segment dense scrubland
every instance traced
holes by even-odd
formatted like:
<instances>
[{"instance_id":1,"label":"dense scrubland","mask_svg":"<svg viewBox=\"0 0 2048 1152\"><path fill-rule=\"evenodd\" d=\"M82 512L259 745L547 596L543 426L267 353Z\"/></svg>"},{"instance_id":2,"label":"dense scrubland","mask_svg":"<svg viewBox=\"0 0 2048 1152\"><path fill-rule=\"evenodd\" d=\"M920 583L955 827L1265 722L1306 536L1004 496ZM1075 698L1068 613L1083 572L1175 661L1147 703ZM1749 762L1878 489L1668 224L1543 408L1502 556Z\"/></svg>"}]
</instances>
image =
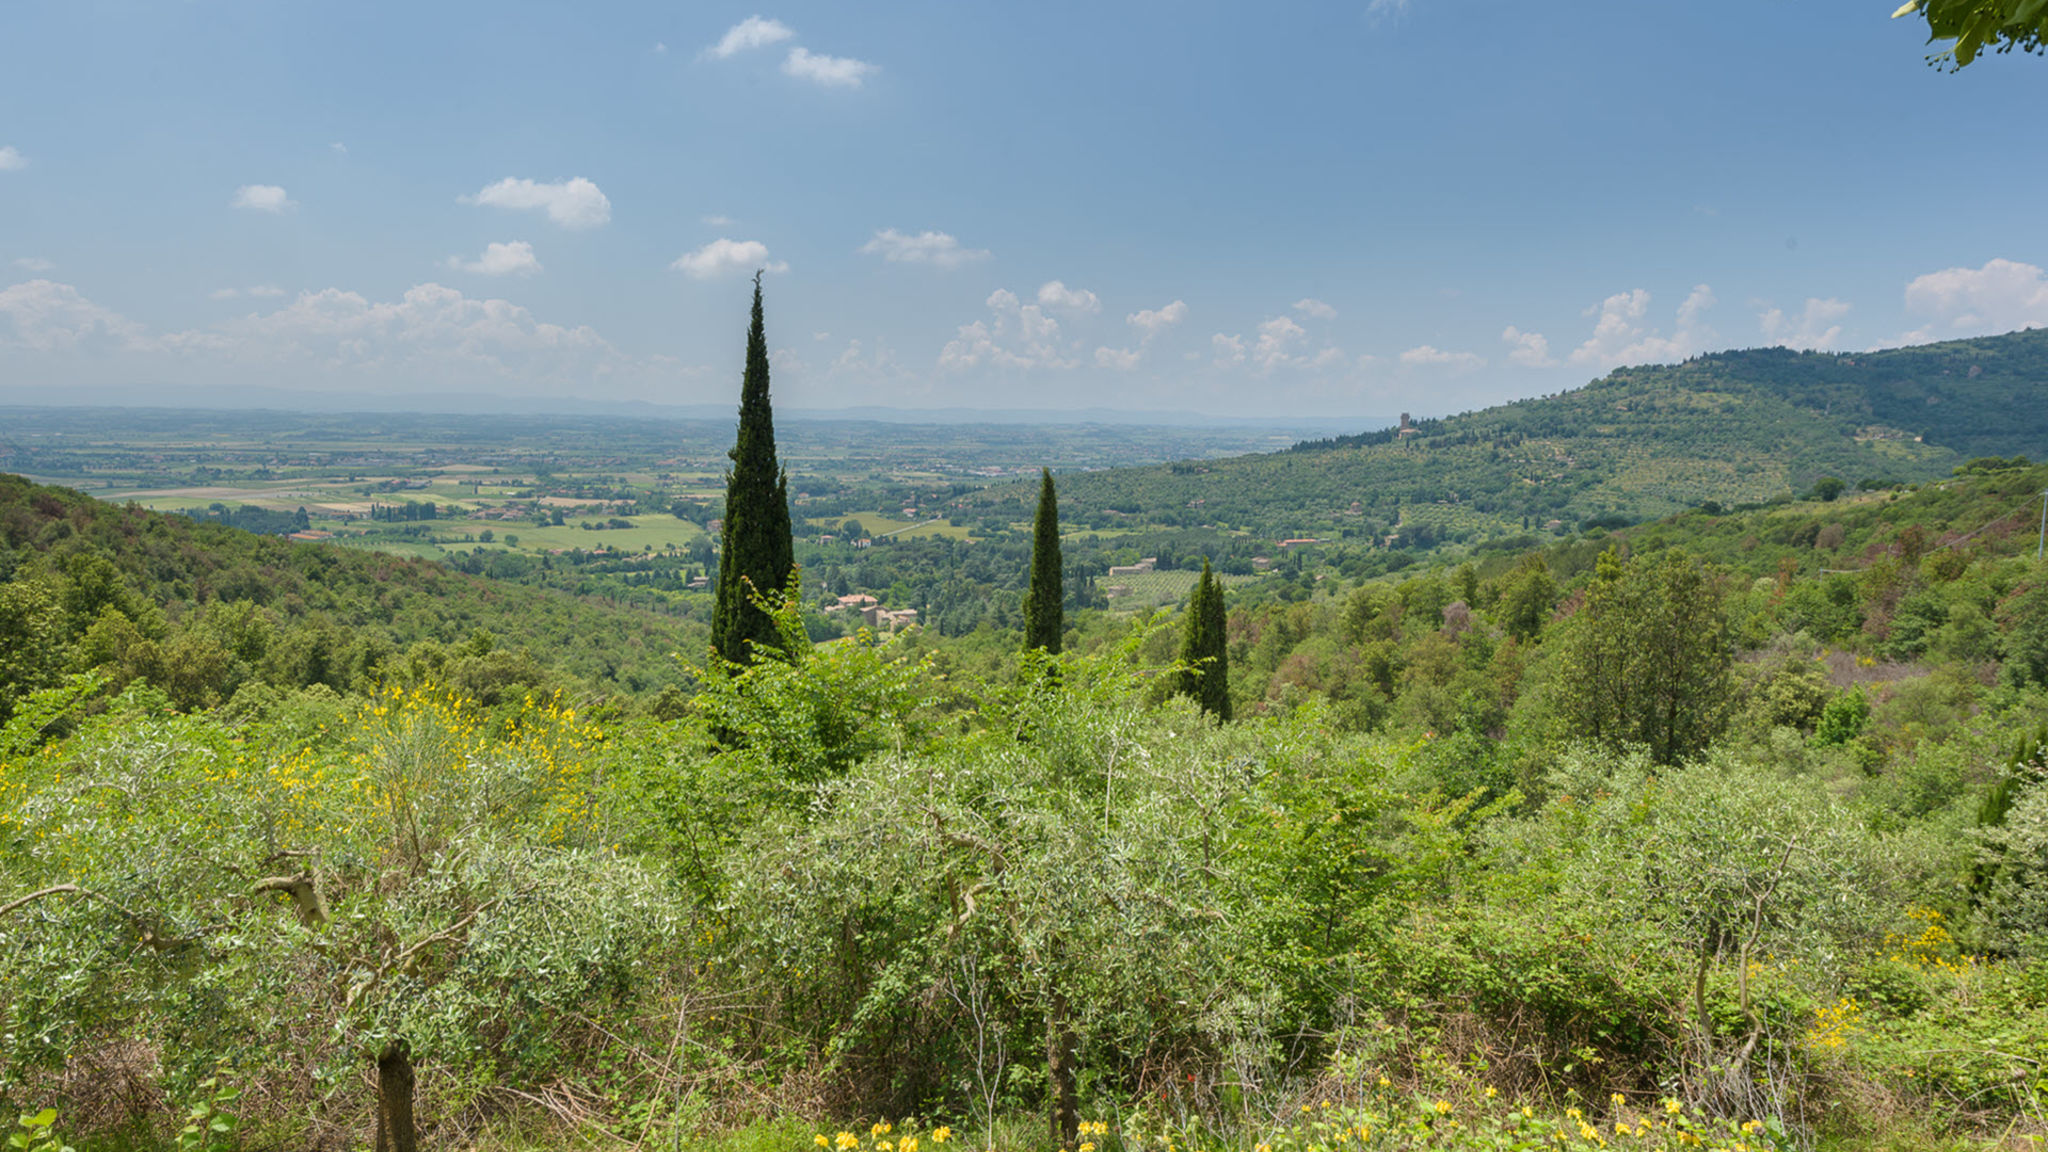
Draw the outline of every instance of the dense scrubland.
<instances>
[{"instance_id":1,"label":"dense scrubland","mask_svg":"<svg viewBox=\"0 0 2048 1152\"><path fill-rule=\"evenodd\" d=\"M902 1152L943 1140L1000 1148L1743 1147L1981 1146L2043 1133L2041 1061L2048 1052L2048 798L2038 734L2048 696L2048 584L2031 548L2048 471L1993 459L1940 484L1852 493L1460 555L1363 582L1306 559L1229 594L1230 725L1173 694L1179 617L1080 613L1059 658L1019 657L1001 632L808 642L799 604L776 613L791 658L727 667L684 643L667 694L595 691L575 662L655 636L645 617L407 562L268 541L10 482L0 774L0 1090L38 1133L119 1146L364 1147L395 1100L410 1102L429 1147L853 1145Z\"/></svg>"}]
</instances>

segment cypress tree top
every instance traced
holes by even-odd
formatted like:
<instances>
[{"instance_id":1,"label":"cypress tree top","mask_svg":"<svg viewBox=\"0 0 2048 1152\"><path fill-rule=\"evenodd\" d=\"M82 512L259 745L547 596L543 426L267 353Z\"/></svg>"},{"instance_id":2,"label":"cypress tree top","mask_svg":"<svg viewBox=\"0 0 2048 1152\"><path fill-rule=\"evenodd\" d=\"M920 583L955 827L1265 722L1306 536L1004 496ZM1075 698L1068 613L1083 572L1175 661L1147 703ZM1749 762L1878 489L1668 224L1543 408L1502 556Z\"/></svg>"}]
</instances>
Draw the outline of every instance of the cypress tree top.
<instances>
[{"instance_id":1,"label":"cypress tree top","mask_svg":"<svg viewBox=\"0 0 2048 1152\"><path fill-rule=\"evenodd\" d=\"M751 663L755 654L752 645L779 647L780 639L772 618L753 604L750 593L779 594L789 578L794 559L785 474L778 464L774 436L760 276L756 273L736 443L729 453L734 465L727 473L727 492L712 635L713 646L722 658L737 663Z\"/></svg>"},{"instance_id":2,"label":"cypress tree top","mask_svg":"<svg viewBox=\"0 0 2048 1152\"><path fill-rule=\"evenodd\" d=\"M1063 627L1063 597L1062 564L1055 490L1049 469L1042 469L1042 487L1035 521L1030 575L1024 605L1026 649L1040 649L1050 655L1057 655L1061 650Z\"/></svg>"}]
</instances>

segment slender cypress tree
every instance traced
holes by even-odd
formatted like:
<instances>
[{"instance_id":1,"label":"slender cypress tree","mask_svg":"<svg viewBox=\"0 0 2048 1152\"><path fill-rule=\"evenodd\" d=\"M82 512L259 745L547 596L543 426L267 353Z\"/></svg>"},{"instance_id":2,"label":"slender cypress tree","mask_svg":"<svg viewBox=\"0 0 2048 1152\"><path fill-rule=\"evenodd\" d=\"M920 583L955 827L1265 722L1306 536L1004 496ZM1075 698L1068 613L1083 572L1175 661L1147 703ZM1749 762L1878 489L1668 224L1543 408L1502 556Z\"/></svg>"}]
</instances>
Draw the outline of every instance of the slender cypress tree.
<instances>
[{"instance_id":1,"label":"slender cypress tree","mask_svg":"<svg viewBox=\"0 0 2048 1152\"><path fill-rule=\"evenodd\" d=\"M723 659L740 664L752 663L758 646L779 648L781 640L772 618L752 603L752 593L780 594L795 563L785 473L778 465L769 392L769 365L765 339L760 273L756 273L736 444L729 454L734 466L726 473L727 490L712 637L713 647Z\"/></svg>"},{"instance_id":2,"label":"slender cypress tree","mask_svg":"<svg viewBox=\"0 0 2048 1152\"><path fill-rule=\"evenodd\" d=\"M1232 717L1228 687L1226 616L1221 587L1207 559L1187 609L1180 658L1186 668L1181 674L1179 690L1193 698L1203 710L1226 722Z\"/></svg>"},{"instance_id":3,"label":"slender cypress tree","mask_svg":"<svg viewBox=\"0 0 2048 1152\"><path fill-rule=\"evenodd\" d=\"M1048 469L1042 469L1042 486L1034 527L1034 541L1029 580L1023 606L1025 621L1025 649L1042 649L1049 655L1060 654L1063 629L1063 598L1062 565L1055 488Z\"/></svg>"}]
</instances>

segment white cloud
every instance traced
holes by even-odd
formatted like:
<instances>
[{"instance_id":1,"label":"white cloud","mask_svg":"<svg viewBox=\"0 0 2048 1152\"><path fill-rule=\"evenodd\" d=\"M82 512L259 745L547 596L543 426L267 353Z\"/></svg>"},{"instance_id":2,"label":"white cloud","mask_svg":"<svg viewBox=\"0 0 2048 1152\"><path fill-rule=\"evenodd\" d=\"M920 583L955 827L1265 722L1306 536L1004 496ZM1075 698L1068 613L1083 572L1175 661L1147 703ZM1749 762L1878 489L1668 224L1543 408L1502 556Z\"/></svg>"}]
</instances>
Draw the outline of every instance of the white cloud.
<instances>
[{"instance_id":1,"label":"white cloud","mask_svg":"<svg viewBox=\"0 0 2048 1152\"><path fill-rule=\"evenodd\" d=\"M332 142L329 146L330 150L338 155L346 155L348 150L345 144L341 142Z\"/></svg>"},{"instance_id":2,"label":"white cloud","mask_svg":"<svg viewBox=\"0 0 2048 1152\"><path fill-rule=\"evenodd\" d=\"M652 50L657 55L664 55L668 53L668 48L665 42L657 41Z\"/></svg>"},{"instance_id":3,"label":"white cloud","mask_svg":"<svg viewBox=\"0 0 2048 1152\"><path fill-rule=\"evenodd\" d=\"M1126 372L1134 370L1143 358L1140 350L1112 348L1107 346L1095 349L1095 361L1101 367Z\"/></svg>"},{"instance_id":4,"label":"white cloud","mask_svg":"<svg viewBox=\"0 0 2048 1152\"><path fill-rule=\"evenodd\" d=\"M50 271L56 267L55 263L47 258L29 256L16 258L12 262L13 266L32 273L42 273Z\"/></svg>"},{"instance_id":5,"label":"white cloud","mask_svg":"<svg viewBox=\"0 0 2048 1152\"><path fill-rule=\"evenodd\" d=\"M83 297L73 286L38 278L0 291L0 349L47 353L87 349L121 349L143 342L141 327Z\"/></svg>"},{"instance_id":6,"label":"white cloud","mask_svg":"<svg viewBox=\"0 0 2048 1152\"><path fill-rule=\"evenodd\" d=\"M1060 343L1060 324L1039 305L1026 305L1011 291L998 288L984 301L992 316L959 326L955 338L945 345L939 356L939 367L955 371L983 366L1019 370L1042 369L1069 370L1079 363Z\"/></svg>"},{"instance_id":7,"label":"white cloud","mask_svg":"<svg viewBox=\"0 0 2048 1152\"><path fill-rule=\"evenodd\" d=\"M1376 19L1401 16L1406 13L1410 0L1369 0L1367 7L1367 15Z\"/></svg>"},{"instance_id":8,"label":"white cloud","mask_svg":"<svg viewBox=\"0 0 2048 1152\"><path fill-rule=\"evenodd\" d=\"M716 58L729 58L741 52L771 45L790 39L794 34L792 29L775 19L754 15L735 25L726 32L719 42L707 51Z\"/></svg>"},{"instance_id":9,"label":"white cloud","mask_svg":"<svg viewBox=\"0 0 2048 1152\"><path fill-rule=\"evenodd\" d=\"M1820 350L1835 347L1843 330L1838 321L1851 310L1851 305L1838 299L1808 298L1800 315L1793 316L1766 302L1758 302L1760 326L1766 339L1772 344L1798 350Z\"/></svg>"},{"instance_id":10,"label":"white cloud","mask_svg":"<svg viewBox=\"0 0 2048 1152\"><path fill-rule=\"evenodd\" d=\"M459 197L461 203L491 206L514 210L543 210L556 225L574 229L592 228L608 223L611 217L611 203L595 183L583 177L549 183L541 183L528 179L508 177L479 191L476 195Z\"/></svg>"},{"instance_id":11,"label":"white cloud","mask_svg":"<svg viewBox=\"0 0 2048 1152\"><path fill-rule=\"evenodd\" d=\"M106 359L114 378L128 380L145 367L152 378L213 384L238 379L267 384L281 378L362 388L368 392L485 387L497 392L556 393L568 387L636 385L650 396L668 394L679 368L667 357L627 358L590 328L546 324L526 309L501 299L477 299L438 284L417 285L396 301L378 302L338 288L306 293L266 314L254 312L202 329L154 334L82 297L72 286L41 280L0 291L0 363L7 355L66 357L74 372L85 373L86 356L126 356L133 359Z\"/></svg>"},{"instance_id":12,"label":"white cloud","mask_svg":"<svg viewBox=\"0 0 2048 1152\"><path fill-rule=\"evenodd\" d=\"M736 241L721 237L694 251L680 256L669 266L698 279L711 279L737 272L760 270L779 273L788 270L786 262L770 262L768 248L759 241Z\"/></svg>"},{"instance_id":13,"label":"white cloud","mask_svg":"<svg viewBox=\"0 0 2048 1152\"><path fill-rule=\"evenodd\" d=\"M1905 288L1906 309L1935 321L1916 335L1919 339L2003 332L2028 327L2048 327L2048 277L2039 266L2000 258L1988 261L1981 269L1953 268L1916 277Z\"/></svg>"},{"instance_id":14,"label":"white cloud","mask_svg":"<svg viewBox=\"0 0 2048 1152\"><path fill-rule=\"evenodd\" d=\"M722 228L730 228L734 223L733 219L725 215L715 214L701 217L701 222L708 226Z\"/></svg>"},{"instance_id":15,"label":"white cloud","mask_svg":"<svg viewBox=\"0 0 2048 1152\"><path fill-rule=\"evenodd\" d=\"M542 266L535 256L531 243L524 241L488 243L482 255L476 261L465 261L458 257L450 257L445 264L454 270L490 276L513 275L530 275L542 271Z\"/></svg>"},{"instance_id":16,"label":"white cloud","mask_svg":"<svg viewBox=\"0 0 2048 1152\"><path fill-rule=\"evenodd\" d=\"M1284 315L1264 322L1259 327L1258 342L1251 353L1261 368L1269 371L1288 361L1290 345L1306 336L1306 330Z\"/></svg>"},{"instance_id":17,"label":"white cloud","mask_svg":"<svg viewBox=\"0 0 2048 1152\"><path fill-rule=\"evenodd\" d=\"M924 263L947 268L990 257L989 250L962 248L955 237L946 233L929 230L915 235L906 235L891 228L877 231L872 239L859 249L862 254L880 255L888 262Z\"/></svg>"},{"instance_id":18,"label":"white cloud","mask_svg":"<svg viewBox=\"0 0 2048 1152\"><path fill-rule=\"evenodd\" d=\"M1440 367L1455 372L1470 371L1484 366L1487 361L1476 353L1444 350L1426 344L1403 351L1398 358L1402 365L1414 367Z\"/></svg>"},{"instance_id":19,"label":"white cloud","mask_svg":"<svg viewBox=\"0 0 2048 1152\"><path fill-rule=\"evenodd\" d=\"M230 205L238 209L276 214L280 214L297 207L297 203L290 199L285 189L275 185L245 185L238 188Z\"/></svg>"},{"instance_id":20,"label":"white cloud","mask_svg":"<svg viewBox=\"0 0 2048 1152\"><path fill-rule=\"evenodd\" d=\"M288 295L283 288L273 285L256 285L247 290L249 296L256 298L273 298Z\"/></svg>"},{"instance_id":21,"label":"white cloud","mask_svg":"<svg viewBox=\"0 0 2048 1152\"><path fill-rule=\"evenodd\" d=\"M223 301L235 299L241 295L240 290L232 287L225 287L209 292L209 299L217 301Z\"/></svg>"},{"instance_id":22,"label":"white cloud","mask_svg":"<svg viewBox=\"0 0 2048 1152\"><path fill-rule=\"evenodd\" d=\"M1711 289L1703 284L1695 287L1677 311L1677 329L1668 337L1643 323L1652 296L1641 288L1608 297L1585 314L1597 317L1594 334L1570 355L1571 362L1609 368L1621 365L1679 361L1704 349L1715 338L1713 332L1700 324L1702 316L1717 303Z\"/></svg>"},{"instance_id":23,"label":"white cloud","mask_svg":"<svg viewBox=\"0 0 2048 1152\"><path fill-rule=\"evenodd\" d=\"M1188 307L1182 300L1177 299L1158 309L1143 310L1130 314L1125 318L1128 324L1140 330L1142 341L1148 342L1160 333L1182 322L1187 315Z\"/></svg>"},{"instance_id":24,"label":"white cloud","mask_svg":"<svg viewBox=\"0 0 2048 1152\"><path fill-rule=\"evenodd\" d=\"M860 87L866 78L879 71L879 66L857 59L812 53L799 45L791 49L781 67L784 74L808 80L826 87Z\"/></svg>"},{"instance_id":25,"label":"white cloud","mask_svg":"<svg viewBox=\"0 0 2048 1152\"><path fill-rule=\"evenodd\" d=\"M1099 310L1100 302L1094 292L1083 289L1069 289L1062 281L1054 280L1041 286L1037 294L1038 304L1047 307L1056 307L1078 312L1092 313Z\"/></svg>"},{"instance_id":26,"label":"white cloud","mask_svg":"<svg viewBox=\"0 0 2048 1152\"><path fill-rule=\"evenodd\" d=\"M14 146L0 146L0 171L11 171L23 169L29 164L27 160Z\"/></svg>"},{"instance_id":27,"label":"white cloud","mask_svg":"<svg viewBox=\"0 0 2048 1152\"><path fill-rule=\"evenodd\" d=\"M1223 366L1241 366L1246 360L1246 346L1241 336L1216 333L1210 338L1216 364Z\"/></svg>"},{"instance_id":28,"label":"white cloud","mask_svg":"<svg viewBox=\"0 0 2048 1152\"><path fill-rule=\"evenodd\" d=\"M1715 305L1717 301L1710 287L1704 284L1695 286L1678 310L1677 317L1678 324L1681 329L1693 329L1701 316Z\"/></svg>"},{"instance_id":29,"label":"white cloud","mask_svg":"<svg viewBox=\"0 0 2048 1152\"><path fill-rule=\"evenodd\" d=\"M1318 299L1312 298L1305 298L1296 302L1291 306L1294 310L1312 318L1325 320L1334 319L1337 315L1337 310L1332 306Z\"/></svg>"},{"instance_id":30,"label":"white cloud","mask_svg":"<svg viewBox=\"0 0 2048 1152\"><path fill-rule=\"evenodd\" d=\"M1531 367L1547 367L1557 362L1550 356L1547 338L1539 333L1521 331L1511 324L1502 332L1502 339L1512 347L1508 355L1511 362Z\"/></svg>"}]
</instances>

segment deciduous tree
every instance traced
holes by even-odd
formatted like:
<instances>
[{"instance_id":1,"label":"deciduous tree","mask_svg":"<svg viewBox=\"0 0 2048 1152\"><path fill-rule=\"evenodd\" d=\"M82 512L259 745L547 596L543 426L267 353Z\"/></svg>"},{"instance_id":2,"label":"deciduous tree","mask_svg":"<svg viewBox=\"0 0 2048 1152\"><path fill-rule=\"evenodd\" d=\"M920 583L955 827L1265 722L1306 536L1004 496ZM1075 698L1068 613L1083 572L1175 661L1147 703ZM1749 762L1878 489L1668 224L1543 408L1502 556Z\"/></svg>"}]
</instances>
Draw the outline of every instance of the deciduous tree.
<instances>
[{"instance_id":1,"label":"deciduous tree","mask_svg":"<svg viewBox=\"0 0 2048 1152\"><path fill-rule=\"evenodd\" d=\"M1611 551L1602 555L1597 573L1567 634L1563 655L1560 714L1572 734L1613 746L1640 745L1659 764L1672 764L1699 753L1724 729L1732 700L1732 652L1720 578L1703 563L1679 552L1623 565Z\"/></svg>"},{"instance_id":2,"label":"deciduous tree","mask_svg":"<svg viewBox=\"0 0 2048 1152\"><path fill-rule=\"evenodd\" d=\"M1968 65L1983 51L2008 52L2015 48L2028 52L2041 52L2048 43L2048 5L2039 0L1909 0L1894 12L1894 18L1920 13L1928 22L1931 41L1953 40L1953 46L1930 57L1931 63L1950 63L1955 70Z\"/></svg>"}]
</instances>

